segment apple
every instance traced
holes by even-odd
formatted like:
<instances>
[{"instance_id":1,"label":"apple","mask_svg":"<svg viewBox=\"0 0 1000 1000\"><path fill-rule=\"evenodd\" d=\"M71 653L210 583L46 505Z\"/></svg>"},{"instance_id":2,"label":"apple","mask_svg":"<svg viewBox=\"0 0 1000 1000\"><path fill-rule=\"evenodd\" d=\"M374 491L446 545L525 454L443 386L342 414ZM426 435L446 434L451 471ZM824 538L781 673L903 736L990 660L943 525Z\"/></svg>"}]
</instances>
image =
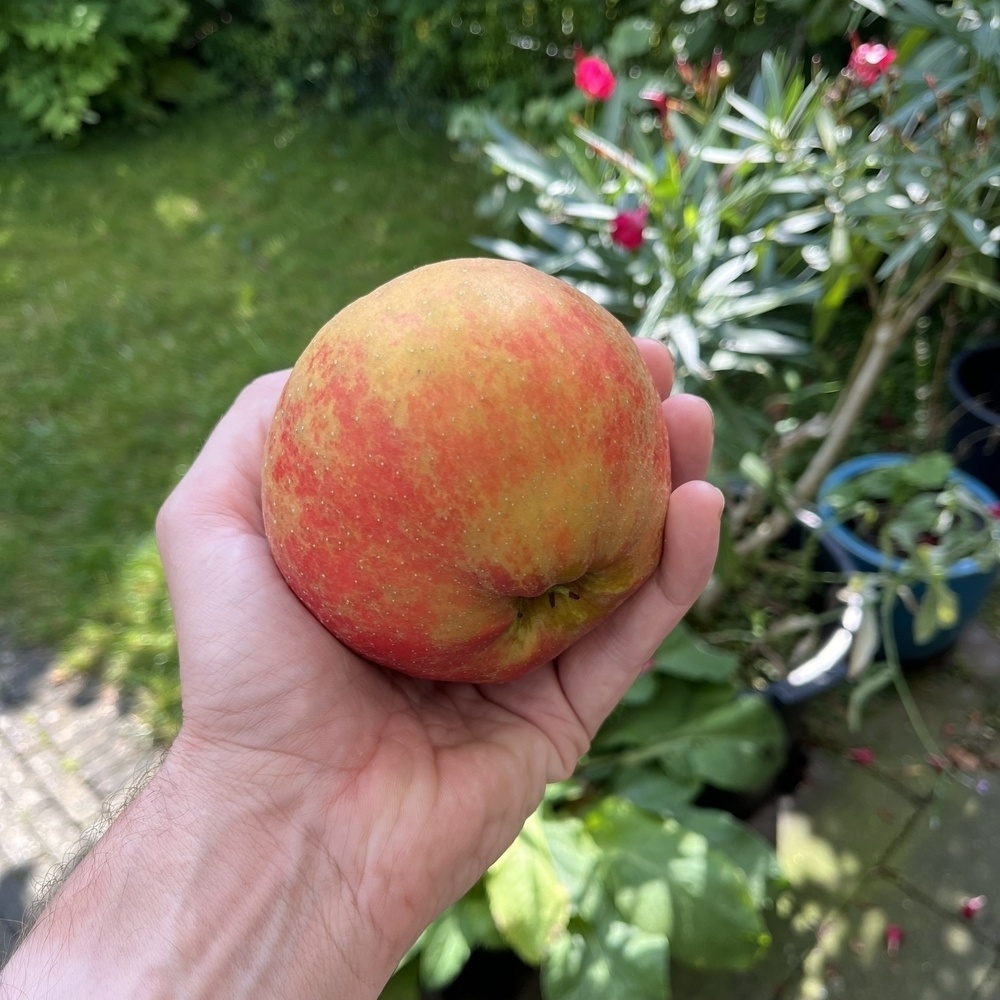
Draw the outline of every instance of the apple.
<instances>
[{"instance_id":1,"label":"apple","mask_svg":"<svg viewBox=\"0 0 1000 1000\"><path fill-rule=\"evenodd\" d=\"M371 661L416 677L450 681L497 682L513 679L554 658L608 616L652 574L660 559L670 484L668 443L658 393L630 335L616 319L575 287L522 264L479 258L443 261L405 273L343 309L315 335L290 374L269 432L264 461L262 502L266 534L277 566L300 601L336 638Z\"/></svg>"}]
</instances>

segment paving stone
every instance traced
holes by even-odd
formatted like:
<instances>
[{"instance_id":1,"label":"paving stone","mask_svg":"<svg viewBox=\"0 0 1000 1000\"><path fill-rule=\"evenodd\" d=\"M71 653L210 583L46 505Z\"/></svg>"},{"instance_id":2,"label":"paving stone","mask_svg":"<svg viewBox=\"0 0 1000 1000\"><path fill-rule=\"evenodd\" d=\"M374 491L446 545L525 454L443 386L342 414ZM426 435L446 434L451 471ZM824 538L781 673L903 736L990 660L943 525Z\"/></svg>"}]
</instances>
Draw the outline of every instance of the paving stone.
<instances>
[{"instance_id":1,"label":"paving stone","mask_svg":"<svg viewBox=\"0 0 1000 1000\"><path fill-rule=\"evenodd\" d=\"M791 923L776 924L773 951L760 965L740 974L692 973L678 967L674 974L674 996L686 1000L920 1000L997 1000L992 992L994 951L975 938L965 925L912 898L888 881L876 879L865 882L850 902L828 914L812 932L794 928ZM904 930L898 953L891 957L886 946L886 930L893 923Z\"/></svg>"},{"instance_id":2,"label":"paving stone","mask_svg":"<svg viewBox=\"0 0 1000 1000\"><path fill-rule=\"evenodd\" d=\"M954 658L963 671L974 678L992 685L1000 683L1000 641L982 622L976 621L965 628L959 638L954 653Z\"/></svg>"},{"instance_id":3,"label":"paving stone","mask_svg":"<svg viewBox=\"0 0 1000 1000\"><path fill-rule=\"evenodd\" d=\"M772 943L766 954L750 969L738 972L696 970L674 963L671 974L673 996L679 1000L786 1000L785 986L799 978L803 961L816 944L817 930L795 919L782 899L777 910L769 914L767 922L772 936Z\"/></svg>"},{"instance_id":4,"label":"paving stone","mask_svg":"<svg viewBox=\"0 0 1000 1000\"><path fill-rule=\"evenodd\" d=\"M10 948L23 916L52 877L60 877L64 863L77 855L87 841L87 834L121 806L121 785L133 783L137 765L145 772L150 764L149 740L135 721L118 713L113 693L87 682L52 684L46 657L11 653L0 638L0 963Z\"/></svg>"},{"instance_id":5,"label":"paving stone","mask_svg":"<svg viewBox=\"0 0 1000 1000\"><path fill-rule=\"evenodd\" d=\"M928 762L928 752L895 690L890 689L873 698L863 710L860 730L852 733L847 726L846 713L835 711L836 707L843 708L843 693L834 701L834 709L812 710L809 717L825 744L843 747L845 752L859 748L871 748L877 753L870 772L881 780L918 798L929 797L936 785L940 774ZM991 751L1000 757L1000 739L985 740L983 734L991 731L982 720L996 713L1000 690L988 698L980 686L968 683L953 667L943 665L927 668L909 675L908 684L936 750L943 755L969 747L976 751Z\"/></svg>"},{"instance_id":6,"label":"paving stone","mask_svg":"<svg viewBox=\"0 0 1000 1000\"><path fill-rule=\"evenodd\" d=\"M843 902L881 861L892 844L917 813L918 804L884 785L878 778L846 757L819 750L812 754L806 780L793 797L783 800L777 822L777 852L783 870L791 884L792 902L802 921L816 927L830 909Z\"/></svg>"},{"instance_id":7,"label":"paving stone","mask_svg":"<svg viewBox=\"0 0 1000 1000\"><path fill-rule=\"evenodd\" d=\"M984 982L975 993L972 1000L998 1000L1000 997L1000 969L994 968L987 977Z\"/></svg>"},{"instance_id":8,"label":"paving stone","mask_svg":"<svg viewBox=\"0 0 1000 1000\"><path fill-rule=\"evenodd\" d=\"M1000 944L1000 823L1000 782L996 782L985 796L951 779L941 784L933 802L921 817L921 822L890 856L889 863L905 880L930 898L947 913L958 914L966 899L984 894L988 903L970 923L973 933Z\"/></svg>"},{"instance_id":9,"label":"paving stone","mask_svg":"<svg viewBox=\"0 0 1000 1000\"><path fill-rule=\"evenodd\" d=\"M52 798L56 800L74 822L82 827L89 825L101 809L101 799L76 773L76 769L67 765L67 759L53 748L45 746L39 748L26 759L25 764Z\"/></svg>"},{"instance_id":10,"label":"paving stone","mask_svg":"<svg viewBox=\"0 0 1000 1000\"><path fill-rule=\"evenodd\" d=\"M42 848L54 857L58 857L66 845L80 837L81 829L38 781L27 765L17 757L7 761L4 776L11 809L35 833Z\"/></svg>"},{"instance_id":11,"label":"paving stone","mask_svg":"<svg viewBox=\"0 0 1000 1000\"><path fill-rule=\"evenodd\" d=\"M994 950L973 937L967 925L935 910L886 880L878 879L865 883L848 905L830 918L815 947L803 962L801 978L781 1000L832 1000L836 997L882 1000L970 1000L988 979L996 956ZM894 956L887 946L887 928L895 923L904 935Z\"/></svg>"},{"instance_id":12,"label":"paving stone","mask_svg":"<svg viewBox=\"0 0 1000 1000\"><path fill-rule=\"evenodd\" d=\"M24 820L17 802L0 789L0 859L2 863L1 879L9 868L35 863L46 857L44 845L40 842L36 833ZM48 861L55 860L49 857Z\"/></svg>"}]
</instances>

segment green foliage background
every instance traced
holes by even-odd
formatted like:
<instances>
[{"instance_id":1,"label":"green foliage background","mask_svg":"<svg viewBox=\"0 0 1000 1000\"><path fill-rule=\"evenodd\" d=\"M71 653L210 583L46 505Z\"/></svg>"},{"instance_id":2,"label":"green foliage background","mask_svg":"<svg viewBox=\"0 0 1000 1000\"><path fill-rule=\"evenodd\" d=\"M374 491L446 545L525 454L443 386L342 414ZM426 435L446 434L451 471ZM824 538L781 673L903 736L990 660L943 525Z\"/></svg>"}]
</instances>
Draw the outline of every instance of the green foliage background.
<instances>
[{"instance_id":1,"label":"green foliage background","mask_svg":"<svg viewBox=\"0 0 1000 1000\"><path fill-rule=\"evenodd\" d=\"M286 109L303 100L317 100L328 110L365 104L440 106L441 102L487 100L492 108L518 118L531 103L562 91L572 80L572 49L599 50L615 26L632 17L648 19L658 30L645 68L668 68L678 51L700 61L718 45L737 67L779 43L799 54L844 33L852 6L829 0L760 0L687 6L679 0L387 0L377 4L340 0L247 0L238 5L212 0L9 0L0 7L0 148L11 148L43 138L67 141L103 119L125 120L134 125L158 121L167 110L234 96Z\"/></svg>"}]
</instances>

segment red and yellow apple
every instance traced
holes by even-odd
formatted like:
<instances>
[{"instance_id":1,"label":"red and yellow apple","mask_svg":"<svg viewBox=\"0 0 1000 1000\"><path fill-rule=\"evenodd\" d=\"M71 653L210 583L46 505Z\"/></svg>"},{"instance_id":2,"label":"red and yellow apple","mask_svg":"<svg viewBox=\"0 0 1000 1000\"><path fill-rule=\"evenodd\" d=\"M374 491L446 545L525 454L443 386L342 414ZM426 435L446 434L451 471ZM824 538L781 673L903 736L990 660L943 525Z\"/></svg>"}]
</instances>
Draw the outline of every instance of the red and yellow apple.
<instances>
[{"instance_id":1,"label":"red and yellow apple","mask_svg":"<svg viewBox=\"0 0 1000 1000\"><path fill-rule=\"evenodd\" d=\"M291 372L267 438L263 483L264 524L276 565L306 608L343 643L369 660L414 676L439 680L490 682L510 680L552 659L609 615L650 576L660 559L670 480L668 445L658 394L630 334L607 311L567 283L523 265L488 259L464 259L425 266L396 278L340 311L312 340Z\"/></svg>"}]
</instances>

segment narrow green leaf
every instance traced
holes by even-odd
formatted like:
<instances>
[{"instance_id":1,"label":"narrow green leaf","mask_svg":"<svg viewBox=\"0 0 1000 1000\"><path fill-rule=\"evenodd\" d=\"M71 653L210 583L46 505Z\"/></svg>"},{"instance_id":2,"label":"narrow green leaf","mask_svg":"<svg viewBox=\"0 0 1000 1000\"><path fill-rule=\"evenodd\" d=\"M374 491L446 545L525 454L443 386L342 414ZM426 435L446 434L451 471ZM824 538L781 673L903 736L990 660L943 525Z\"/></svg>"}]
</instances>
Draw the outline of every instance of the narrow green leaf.
<instances>
[{"instance_id":1,"label":"narrow green leaf","mask_svg":"<svg viewBox=\"0 0 1000 1000\"><path fill-rule=\"evenodd\" d=\"M852 687L848 703L847 720L849 729L854 732L860 731L863 711L869 700L874 696L892 684L894 679L894 673L892 668L883 662L883 664L869 668L858 683Z\"/></svg>"},{"instance_id":2,"label":"narrow green leaf","mask_svg":"<svg viewBox=\"0 0 1000 1000\"><path fill-rule=\"evenodd\" d=\"M740 473L748 482L762 490L766 491L770 488L773 478L772 471L757 454L748 452L741 458L739 467Z\"/></svg>"},{"instance_id":3,"label":"narrow green leaf","mask_svg":"<svg viewBox=\"0 0 1000 1000\"><path fill-rule=\"evenodd\" d=\"M759 128L766 135L769 127L769 121L766 113L749 100L741 96L732 90L727 90L725 96L726 100L732 108Z\"/></svg>"},{"instance_id":4,"label":"narrow green leaf","mask_svg":"<svg viewBox=\"0 0 1000 1000\"><path fill-rule=\"evenodd\" d=\"M1000 283L986 276L963 270L959 270L951 273L946 280L951 283L960 286L970 288L983 295L995 301L1000 301Z\"/></svg>"}]
</instances>

